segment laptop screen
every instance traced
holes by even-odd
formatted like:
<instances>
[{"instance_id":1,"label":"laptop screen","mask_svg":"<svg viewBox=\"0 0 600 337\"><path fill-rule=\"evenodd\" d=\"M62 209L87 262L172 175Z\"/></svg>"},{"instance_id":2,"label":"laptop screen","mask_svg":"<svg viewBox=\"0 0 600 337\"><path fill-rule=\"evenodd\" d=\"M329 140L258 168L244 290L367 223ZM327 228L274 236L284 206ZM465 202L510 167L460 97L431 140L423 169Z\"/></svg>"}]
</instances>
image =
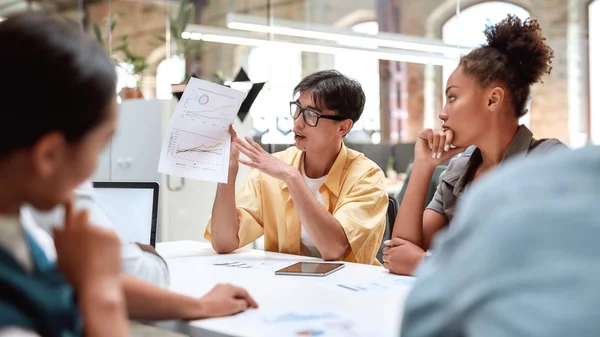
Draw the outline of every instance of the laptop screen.
<instances>
[{"instance_id":1,"label":"laptop screen","mask_svg":"<svg viewBox=\"0 0 600 337\"><path fill-rule=\"evenodd\" d=\"M121 240L128 242L138 242L144 244L154 245L156 230L157 194L158 184L154 183L144 183L94 182L94 198L99 207L103 210L108 218L113 224L114 228Z\"/></svg>"}]
</instances>

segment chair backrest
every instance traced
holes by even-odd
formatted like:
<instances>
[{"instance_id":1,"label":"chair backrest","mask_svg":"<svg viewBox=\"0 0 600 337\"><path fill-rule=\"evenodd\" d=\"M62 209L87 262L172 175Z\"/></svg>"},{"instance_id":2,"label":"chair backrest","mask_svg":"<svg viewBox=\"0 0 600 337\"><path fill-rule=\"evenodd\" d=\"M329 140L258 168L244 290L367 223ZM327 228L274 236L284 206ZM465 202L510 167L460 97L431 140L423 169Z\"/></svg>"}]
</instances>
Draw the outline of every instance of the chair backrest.
<instances>
[{"instance_id":1,"label":"chair backrest","mask_svg":"<svg viewBox=\"0 0 600 337\"><path fill-rule=\"evenodd\" d=\"M392 154L394 158L394 167L393 167L396 172L402 172L406 171L409 165L413 162L414 158L414 149L415 143L400 143L393 146L392 150Z\"/></svg>"},{"instance_id":2,"label":"chair backrest","mask_svg":"<svg viewBox=\"0 0 600 337\"><path fill-rule=\"evenodd\" d=\"M398 204L396 200L393 196L388 196L388 206L386 218L386 225L384 235L377 254L377 259L383 263L383 248L385 248L384 241L391 239L394 225L397 216L398 208Z\"/></svg>"},{"instance_id":3,"label":"chair backrest","mask_svg":"<svg viewBox=\"0 0 600 337\"><path fill-rule=\"evenodd\" d=\"M445 165L438 165L435 169L429 186L425 204L425 209L431 201L440 182L440 175L448 167ZM399 206L402 201L408 185L412 169L412 162L408 167L406 173L406 177L402 187L396 198Z\"/></svg>"},{"instance_id":4,"label":"chair backrest","mask_svg":"<svg viewBox=\"0 0 600 337\"><path fill-rule=\"evenodd\" d=\"M350 148L362 153L368 158L374 162L382 169L384 173L386 172L388 163L392 154L391 148L389 144L385 143L376 144L362 143L354 143L346 142L345 144Z\"/></svg>"},{"instance_id":5,"label":"chair backrest","mask_svg":"<svg viewBox=\"0 0 600 337\"><path fill-rule=\"evenodd\" d=\"M440 182L440 177L442 173L446 170L447 166L448 165L440 165L435 168L428 190L425 207L427 207L430 202L433 198L438 186Z\"/></svg>"}]
</instances>

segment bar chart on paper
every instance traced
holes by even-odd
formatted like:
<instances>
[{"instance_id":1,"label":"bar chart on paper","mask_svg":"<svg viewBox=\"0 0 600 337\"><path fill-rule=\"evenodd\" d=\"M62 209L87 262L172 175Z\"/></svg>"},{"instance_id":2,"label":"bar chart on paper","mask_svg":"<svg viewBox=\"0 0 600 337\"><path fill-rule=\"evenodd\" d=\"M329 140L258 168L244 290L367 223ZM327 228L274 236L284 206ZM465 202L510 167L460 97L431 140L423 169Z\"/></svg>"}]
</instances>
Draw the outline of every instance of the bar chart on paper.
<instances>
[{"instance_id":1,"label":"bar chart on paper","mask_svg":"<svg viewBox=\"0 0 600 337\"><path fill-rule=\"evenodd\" d=\"M228 167L231 145L230 135L228 131L229 125L233 123L245 95L243 92L202 80L191 78L176 108L162 146L159 168L159 172L193 179L219 182L223 183L227 181Z\"/></svg>"}]
</instances>

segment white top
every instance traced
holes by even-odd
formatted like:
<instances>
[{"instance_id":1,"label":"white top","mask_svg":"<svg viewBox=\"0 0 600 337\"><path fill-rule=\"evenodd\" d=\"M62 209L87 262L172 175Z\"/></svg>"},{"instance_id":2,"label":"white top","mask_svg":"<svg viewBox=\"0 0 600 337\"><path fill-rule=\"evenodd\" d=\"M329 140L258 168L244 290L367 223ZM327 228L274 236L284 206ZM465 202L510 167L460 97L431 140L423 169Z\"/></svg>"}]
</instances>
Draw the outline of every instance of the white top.
<instances>
[{"instance_id":1,"label":"white top","mask_svg":"<svg viewBox=\"0 0 600 337\"><path fill-rule=\"evenodd\" d=\"M20 219L17 215L11 216L0 215L0 247L10 254L28 271L32 271L33 267L33 260L26 240L25 233L21 225Z\"/></svg>"},{"instance_id":2,"label":"white top","mask_svg":"<svg viewBox=\"0 0 600 337\"><path fill-rule=\"evenodd\" d=\"M24 230L21 226L21 222L18 216L8 216L0 215L0 247L11 255L28 271L32 271L33 267L33 261L29 247L26 239ZM4 327L0 329L0 337L38 337L39 335L33 331L17 327Z\"/></svg>"},{"instance_id":3,"label":"white top","mask_svg":"<svg viewBox=\"0 0 600 337\"><path fill-rule=\"evenodd\" d=\"M322 177L313 179L308 177L305 173L304 167L304 163L302 163L302 171L301 169L302 176L305 182L312 193L323 206L324 204L324 199L322 195L319 191L320 187L326 179L327 175ZM304 224L301 223L301 241L304 246L309 250L310 254L309 256L321 258L321 255L306 231Z\"/></svg>"},{"instance_id":4,"label":"white top","mask_svg":"<svg viewBox=\"0 0 600 337\"><path fill-rule=\"evenodd\" d=\"M127 242L122 242L121 246L122 262L123 271L128 274L160 287L167 288L169 283L169 272L164 262L158 257L153 254L141 250L136 244ZM56 255L54 245L52 239L47 234L51 233L53 227L62 226L64 222L64 211L63 207L58 207L51 211L47 212L42 212L30 206L26 206L21 209L22 217L30 217L35 224L32 231L26 226L28 231L36 240L40 245L50 260L54 262ZM75 204L76 209L86 209L91 223L104 228L114 230L114 226L102 210L94 200L94 195L93 184L90 182L86 182L75 190L76 201ZM35 230L35 227L41 227L46 233L46 235Z\"/></svg>"}]
</instances>

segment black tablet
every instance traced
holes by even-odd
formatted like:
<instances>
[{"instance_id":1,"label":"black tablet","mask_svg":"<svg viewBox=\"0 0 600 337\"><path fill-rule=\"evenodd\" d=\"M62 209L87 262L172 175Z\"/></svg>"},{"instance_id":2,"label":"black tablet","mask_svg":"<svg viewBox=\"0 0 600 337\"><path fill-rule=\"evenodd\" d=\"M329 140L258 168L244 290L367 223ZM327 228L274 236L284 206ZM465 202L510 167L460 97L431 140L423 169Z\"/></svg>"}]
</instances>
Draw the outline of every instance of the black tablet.
<instances>
[{"instance_id":1,"label":"black tablet","mask_svg":"<svg viewBox=\"0 0 600 337\"><path fill-rule=\"evenodd\" d=\"M284 268L276 271L275 274L280 275L308 276L326 276L338 270L339 270L345 266L343 263L333 263L311 262L299 262Z\"/></svg>"}]
</instances>

